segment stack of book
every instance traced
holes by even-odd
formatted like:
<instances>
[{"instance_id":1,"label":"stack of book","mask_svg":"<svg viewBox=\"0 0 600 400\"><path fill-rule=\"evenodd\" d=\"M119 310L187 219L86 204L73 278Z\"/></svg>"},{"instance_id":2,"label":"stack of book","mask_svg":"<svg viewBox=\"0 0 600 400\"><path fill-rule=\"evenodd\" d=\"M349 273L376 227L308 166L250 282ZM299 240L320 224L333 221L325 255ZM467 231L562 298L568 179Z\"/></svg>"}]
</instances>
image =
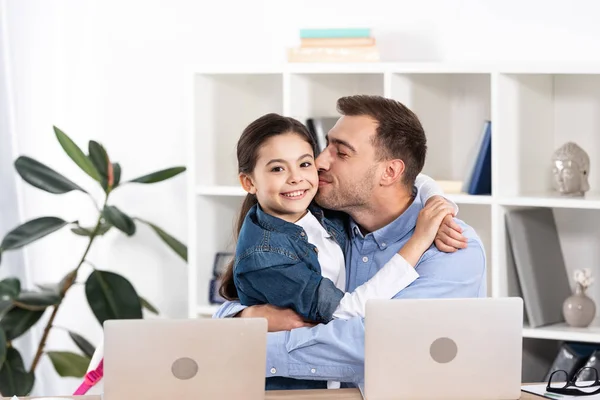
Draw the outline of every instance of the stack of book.
<instances>
[{"instance_id":1,"label":"stack of book","mask_svg":"<svg viewBox=\"0 0 600 400\"><path fill-rule=\"evenodd\" d=\"M376 43L375 38L371 37L371 32L369 28L337 28L333 29L304 29L300 30L300 47L290 48L288 52L288 62L375 62L380 60L379 52Z\"/></svg>"}]
</instances>

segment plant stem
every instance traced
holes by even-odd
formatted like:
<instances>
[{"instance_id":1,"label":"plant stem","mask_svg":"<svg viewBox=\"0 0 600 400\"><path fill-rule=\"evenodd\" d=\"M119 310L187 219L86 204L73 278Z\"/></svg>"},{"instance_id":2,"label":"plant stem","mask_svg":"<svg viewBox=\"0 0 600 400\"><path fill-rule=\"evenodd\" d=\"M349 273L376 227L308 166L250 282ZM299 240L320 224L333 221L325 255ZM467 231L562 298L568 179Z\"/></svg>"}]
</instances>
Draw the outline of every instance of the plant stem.
<instances>
[{"instance_id":1,"label":"plant stem","mask_svg":"<svg viewBox=\"0 0 600 400\"><path fill-rule=\"evenodd\" d=\"M33 373L39 362L43 353L50 330L51 329L55 318L68 290L72 287L77 277L77 273L82 264L84 263L89 252L92 244L98 233L102 219L102 211L108 200L108 194L106 197L95 227L91 235L87 246L77 266L69 278L65 283L63 288L61 288L61 298L58 304L55 305L52 313L45 327L30 369L30 373Z\"/></svg>"}]
</instances>

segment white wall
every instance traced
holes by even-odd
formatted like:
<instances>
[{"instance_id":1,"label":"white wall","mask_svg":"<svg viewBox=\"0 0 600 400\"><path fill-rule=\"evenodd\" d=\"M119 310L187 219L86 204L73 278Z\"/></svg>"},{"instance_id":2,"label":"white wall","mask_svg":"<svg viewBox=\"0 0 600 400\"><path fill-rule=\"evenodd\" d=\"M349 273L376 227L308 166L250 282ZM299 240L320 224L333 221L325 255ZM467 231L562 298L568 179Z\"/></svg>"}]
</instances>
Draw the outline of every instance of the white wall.
<instances>
[{"instance_id":1,"label":"white wall","mask_svg":"<svg viewBox=\"0 0 600 400\"><path fill-rule=\"evenodd\" d=\"M296 44L298 28L348 25L373 27L385 60L600 61L598 49L600 4L593 0L568 2L540 0L470 0L368 1L348 0L295 2L275 0L251 1L221 1L209 2L189 0L101 1L79 0L4 0L10 49L9 59L18 153L36 157L90 189L90 180L65 156L53 136L52 125L57 125L84 147L90 138L104 143L113 159L122 163L124 179L167 166L185 163L183 64L190 63L267 63L284 61L285 47ZM150 232L144 228L132 239L113 231L95 245L90 257L98 267L115 270L131 278L138 290L170 317L186 316L186 266ZM159 185L127 187L112 200L126 212L146 217L185 241L186 231L185 176ZM55 281L74 266L86 242L65 231L37 243L26 251L34 282ZM78 192L55 197L26 186L22 206L25 219L47 214L89 221L94 217L90 203ZM101 339L101 331L84 301L82 286L73 290L56 322L77 330L97 344ZM36 392L51 395L72 393L77 381L73 379L58 380L46 362ZM67 336L58 330L51 335L49 347L55 349L72 348Z\"/></svg>"}]
</instances>

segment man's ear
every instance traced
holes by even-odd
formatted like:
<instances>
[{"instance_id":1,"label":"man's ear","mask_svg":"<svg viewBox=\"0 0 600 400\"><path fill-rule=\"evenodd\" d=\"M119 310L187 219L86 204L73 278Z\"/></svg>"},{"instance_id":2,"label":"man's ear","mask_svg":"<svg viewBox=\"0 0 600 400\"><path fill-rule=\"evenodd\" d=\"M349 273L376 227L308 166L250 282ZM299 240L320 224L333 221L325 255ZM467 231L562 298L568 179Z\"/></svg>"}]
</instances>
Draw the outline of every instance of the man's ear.
<instances>
[{"instance_id":1,"label":"man's ear","mask_svg":"<svg viewBox=\"0 0 600 400\"><path fill-rule=\"evenodd\" d=\"M384 162L384 168L383 173L381 177L380 184L382 186L389 186L401 181L405 171L405 165L403 161L399 159L395 159Z\"/></svg>"},{"instance_id":2,"label":"man's ear","mask_svg":"<svg viewBox=\"0 0 600 400\"><path fill-rule=\"evenodd\" d=\"M244 173L240 173L239 176L239 180L241 184L241 185L245 191L251 194L256 194L256 188L252 179L249 175Z\"/></svg>"}]
</instances>

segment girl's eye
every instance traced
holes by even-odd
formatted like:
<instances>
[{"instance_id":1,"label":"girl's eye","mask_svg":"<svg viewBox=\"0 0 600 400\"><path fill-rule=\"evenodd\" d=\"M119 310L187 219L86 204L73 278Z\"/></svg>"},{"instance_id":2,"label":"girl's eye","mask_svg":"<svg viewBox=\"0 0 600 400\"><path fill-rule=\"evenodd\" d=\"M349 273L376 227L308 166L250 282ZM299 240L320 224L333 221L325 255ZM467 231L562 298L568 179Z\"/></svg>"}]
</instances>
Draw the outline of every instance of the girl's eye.
<instances>
[{"instance_id":1,"label":"girl's eye","mask_svg":"<svg viewBox=\"0 0 600 400\"><path fill-rule=\"evenodd\" d=\"M271 172L279 172L283 171L283 167L277 166L278 167L273 167L271 170Z\"/></svg>"},{"instance_id":2,"label":"girl's eye","mask_svg":"<svg viewBox=\"0 0 600 400\"><path fill-rule=\"evenodd\" d=\"M305 168L309 167L313 164L310 162L304 162L299 165L303 168Z\"/></svg>"},{"instance_id":3,"label":"girl's eye","mask_svg":"<svg viewBox=\"0 0 600 400\"><path fill-rule=\"evenodd\" d=\"M338 150L337 155L341 158L343 158L347 156L347 154L345 153L339 152Z\"/></svg>"}]
</instances>

